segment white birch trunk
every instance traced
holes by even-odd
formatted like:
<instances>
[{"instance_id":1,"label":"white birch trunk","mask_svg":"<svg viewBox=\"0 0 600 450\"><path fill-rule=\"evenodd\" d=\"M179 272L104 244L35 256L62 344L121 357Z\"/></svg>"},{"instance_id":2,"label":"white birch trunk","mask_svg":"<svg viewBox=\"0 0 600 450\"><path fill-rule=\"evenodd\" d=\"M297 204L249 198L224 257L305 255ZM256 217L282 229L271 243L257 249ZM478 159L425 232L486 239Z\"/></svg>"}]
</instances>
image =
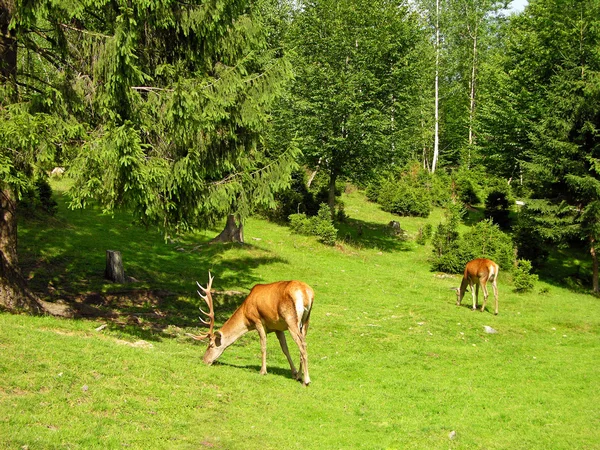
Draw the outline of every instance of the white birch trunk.
<instances>
[{"instance_id":1,"label":"white birch trunk","mask_svg":"<svg viewBox=\"0 0 600 450\"><path fill-rule=\"evenodd\" d=\"M431 173L435 172L436 167L439 155L439 64L440 42L439 20L440 10L439 0L436 0L436 28L435 51L436 55L435 72L435 105L434 146L434 150L431 168Z\"/></svg>"}]
</instances>

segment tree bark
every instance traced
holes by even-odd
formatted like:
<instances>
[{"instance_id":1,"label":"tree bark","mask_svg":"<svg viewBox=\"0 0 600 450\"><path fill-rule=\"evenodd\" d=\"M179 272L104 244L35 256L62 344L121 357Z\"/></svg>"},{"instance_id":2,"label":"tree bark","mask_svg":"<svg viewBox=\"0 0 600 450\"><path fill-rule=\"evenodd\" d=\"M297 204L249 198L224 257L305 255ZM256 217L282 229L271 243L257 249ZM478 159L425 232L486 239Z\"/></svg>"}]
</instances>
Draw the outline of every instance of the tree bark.
<instances>
[{"instance_id":1,"label":"tree bark","mask_svg":"<svg viewBox=\"0 0 600 450\"><path fill-rule=\"evenodd\" d=\"M595 247L595 239L592 237L590 237L590 253L592 257L593 265L593 276L592 280L593 284L593 292L598 295L599 291L599 264L597 255Z\"/></svg>"},{"instance_id":2,"label":"tree bark","mask_svg":"<svg viewBox=\"0 0 600 450\"><path fill-rule=\"evenodd\" d=\"M116 283L124 283L125 281L123 264L121 255L120 251L108 250L106 252L106 259L105 278L112 281Z\"/></svg>"},{"instance_id":3,"label":"tree bark","mask_svg":"<svg viewBox=\"0 0 600 450\"><path fill-rule=\"evenodd\" d=\"M332 219L334 219L335 211L335 195L337 175L333 170L330 175L328 190L328 205L330 209Z\"/></svg>"},{"instance_id":4,"label":"tree bark","mask_svg":"<svg viewBox=\"0 0 600 450\"><path fill-rule=\"evenodd\" d=\"M218 242L235 242L244 243L243 230L243 224L240 220L239 225L236 222L235 216L232 214L227 217L227 221L224 230L217 236L210 241L211 243Z\"/></svg>"},{"instance_id":5,"label":"tree bark","mask_svg":"<svg viewBox=\"0 0 600 450\"><path fill-rule=\"evenodd\" d=\"M0 82L5 83L10 83L16 87L17 57L17 42L14 34L14 30L9 29L9 25L11 21L14 12L15 6L14 0L0 0Z\"/></svg>"},{"instance_id":6,"label":"tree bark","mask_svg":"<svg viewBox=\"0 0 600 450\"><path fill-rule=\"evenodd\" d=\"M15 196L9 188L6 187L0 191L0 307L13 312L20 311L26 311L33 314L48 314L67 317L72 315L70 310L66 305L51 303L42 300L30 290L18 266L17 251L17 225Z\"/></svg>"}]
</instances>

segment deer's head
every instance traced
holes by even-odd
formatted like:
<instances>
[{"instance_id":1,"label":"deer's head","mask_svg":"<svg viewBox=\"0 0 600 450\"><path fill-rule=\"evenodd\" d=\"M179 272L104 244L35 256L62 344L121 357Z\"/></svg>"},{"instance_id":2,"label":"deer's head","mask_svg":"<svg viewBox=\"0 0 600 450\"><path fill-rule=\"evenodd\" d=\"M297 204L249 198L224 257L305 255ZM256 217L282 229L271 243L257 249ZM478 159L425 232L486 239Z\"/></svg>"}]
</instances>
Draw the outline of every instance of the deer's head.
<instances>
[{"instance_id":1,"label":"deer's head","mask_svg":"<svg viewBox=\"0 0 600 450\"><path fill-rule=\"evenodd\" d=\"M208 346L204 355L203 360L205 364L210 365L222 354L226 347L222 341L222 334L218 331L214 332L214 307L211 292L211 286L214 278L209 271L209 280L206 288L205 288L197 282L198 287L200 288L202 292L197 291L200 296L207 304L209 311L205 312L200 307L200 311L209 319L207 320L200 317L201 322L208 326L210 330L206 333L200 335L186 334L196 340L208 340Z\"/></svg>"}]
</instances>

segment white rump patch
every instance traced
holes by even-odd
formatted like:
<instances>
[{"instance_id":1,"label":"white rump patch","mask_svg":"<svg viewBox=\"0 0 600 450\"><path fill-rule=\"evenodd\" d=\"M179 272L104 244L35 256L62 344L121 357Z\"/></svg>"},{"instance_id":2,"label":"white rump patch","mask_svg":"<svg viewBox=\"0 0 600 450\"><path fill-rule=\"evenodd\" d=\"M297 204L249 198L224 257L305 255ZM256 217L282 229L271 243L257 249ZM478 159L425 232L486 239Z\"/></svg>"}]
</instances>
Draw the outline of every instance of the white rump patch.
<instances>
[{"instance_id":1,"label":"white rump patch","mask_svg":"<svg viewBox=\"0 0 600 450\"><path fill-rule=\"evenodd\" d=\"M295 304L297 315L299 328L301 328L307 316L310 309L310 304L306 310L304 304L304 296L302 291L298 290L294 294L295 300Z\"/></svg>"}]
</instances>

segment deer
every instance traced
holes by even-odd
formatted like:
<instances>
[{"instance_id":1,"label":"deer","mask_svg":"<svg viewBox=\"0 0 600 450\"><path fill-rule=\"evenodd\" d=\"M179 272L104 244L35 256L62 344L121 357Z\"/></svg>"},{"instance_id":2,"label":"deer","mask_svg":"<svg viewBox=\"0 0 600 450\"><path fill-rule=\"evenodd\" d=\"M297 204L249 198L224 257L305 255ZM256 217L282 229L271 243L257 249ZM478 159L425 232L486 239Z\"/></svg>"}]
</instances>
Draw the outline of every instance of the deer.
<instances>
[{"instance_id":1,"label":"deer","mask_svg":"<svg viewBox=\"0 0 600 450\"><path fill-rule=\"evenodd\" d=\"M229 346L250 330L256 330L259 334L262 356L261 376L267 374L266 357L266 334L275 331L282 350L288 360L294 380L300 381L300 374L302 374L303 385L308 386L310 382L308 369L306 337L314 298L314 290L307 284L300 281L281 281L268 284L259 284L254 286L244 301L218 331L214 331L215 316L211 288L214 277L209 273L208 283L206 288L196 282L201 291L196 291L206 303L209 312L199 309L207 319L200 317L201 322L209 327L208 332L198 335L186 334L196 340L208 340L208 346L203 357L203 362L211 366ZM300 350L300 371L296 370L288 348L284 331L287 329Z\"/></svg>"},{"instance_id":2,"label":"deer","mask_svg":"<svg viewBox=\"0 0 600 450\"><path fill-rule=\"evenodd\" d=\"M499 271L499 266L492 260L482 258L478 258L471 261L466 264L463 277L460 288L453 288L457 294L457 306L460 305L469 284L473 300L473 305L472 309L476 311L478 302L479 286L483 289L484 299L481 309L482 313L485 309L488 296L487 283L489 280L492 284L495 300L495 315L498 315L498 299L497 278ZM476 287L474 291L474 284Z\"/></svg>"}]
</instances>

